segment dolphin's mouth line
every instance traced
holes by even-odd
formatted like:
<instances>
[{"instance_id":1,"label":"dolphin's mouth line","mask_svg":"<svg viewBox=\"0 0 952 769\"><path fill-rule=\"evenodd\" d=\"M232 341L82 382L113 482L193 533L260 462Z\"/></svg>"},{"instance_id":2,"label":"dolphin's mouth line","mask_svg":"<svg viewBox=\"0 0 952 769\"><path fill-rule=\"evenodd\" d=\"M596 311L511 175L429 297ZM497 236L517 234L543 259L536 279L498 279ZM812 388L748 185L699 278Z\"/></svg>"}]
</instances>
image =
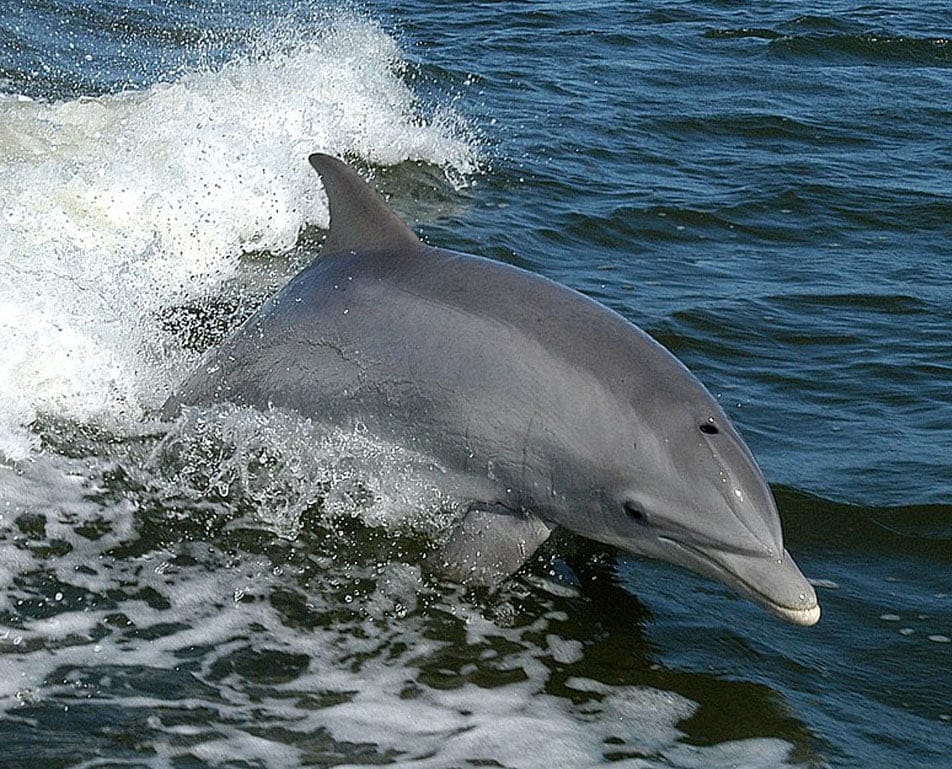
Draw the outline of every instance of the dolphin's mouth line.
<instances>
[{"instance_id":1,"label":"dolphin's mouth line","mask_svg":"<svg viewBox=\"0 0 952 769\"><path fill-rule=\"evenodd\" d=\"M806 607L792 606L783 604L762 592L741 577L718 562L702 550L666 537L659 536L658 539L690 553L701 560L707 565L724 577L723 581L728 584L738 585L751 597L788 618L799 616L810 616L818 610L818 603Z\"/></svg>"}]
</instances>

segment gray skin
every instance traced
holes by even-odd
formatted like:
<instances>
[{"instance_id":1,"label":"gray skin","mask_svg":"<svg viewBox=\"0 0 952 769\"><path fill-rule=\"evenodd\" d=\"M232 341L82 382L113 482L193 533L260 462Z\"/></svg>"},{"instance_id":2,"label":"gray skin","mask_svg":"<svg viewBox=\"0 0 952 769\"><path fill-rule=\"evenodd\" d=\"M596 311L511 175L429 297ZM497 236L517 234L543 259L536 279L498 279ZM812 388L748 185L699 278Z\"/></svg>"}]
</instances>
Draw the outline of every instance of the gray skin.
<instances>
[{"instance_id":1,"label":"gray skin","mask_svg":"<svg viewBox=\"0 0 952 769\"><path fill-rule=\"evenodd\" d=\"M812 626L821 614L814 591L785 549L776 504L752 455L716 401L672 354L622 317L579 293L510 265L424 245L352 169L330 156L315 154L309 159L324 181L332 223L321 257L295 277L203 362L165 406L164 415L172 418L182 404L206 405L224 401L261 408L288 408L326 424L347 428L359 420L374 434L425 455L446 470L447 490L467 503L469 511L443 547L444 571L462 581L494 585L516 571L557 526L628 551L675 563L723 582L788 621Z\"/></svg>"}]
</instances>

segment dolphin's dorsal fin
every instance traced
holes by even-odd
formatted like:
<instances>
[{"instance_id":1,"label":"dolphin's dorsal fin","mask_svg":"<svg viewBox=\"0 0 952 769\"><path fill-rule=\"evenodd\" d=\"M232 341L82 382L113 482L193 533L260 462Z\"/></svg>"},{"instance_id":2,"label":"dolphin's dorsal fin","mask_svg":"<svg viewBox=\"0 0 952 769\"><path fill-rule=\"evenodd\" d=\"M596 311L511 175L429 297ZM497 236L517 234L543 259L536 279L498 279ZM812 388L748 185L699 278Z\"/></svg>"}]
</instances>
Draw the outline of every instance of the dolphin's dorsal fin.
<instances>
[{"instance_id":1,"label":"dolphin's dorsal fin","mask_svg":"<svg viewBox=\"0 0 952 769\"><path fill-rule=\"evenodd\" d=\"M343 252L370 250L390 250L420 246L420 241L412 231L390 208L381 197L350 167L336 158L316 152L309 157L309 162L320 175L327 195L330 214L330 228L322 252L327 255Z\"/></svg>"}]
</instances>

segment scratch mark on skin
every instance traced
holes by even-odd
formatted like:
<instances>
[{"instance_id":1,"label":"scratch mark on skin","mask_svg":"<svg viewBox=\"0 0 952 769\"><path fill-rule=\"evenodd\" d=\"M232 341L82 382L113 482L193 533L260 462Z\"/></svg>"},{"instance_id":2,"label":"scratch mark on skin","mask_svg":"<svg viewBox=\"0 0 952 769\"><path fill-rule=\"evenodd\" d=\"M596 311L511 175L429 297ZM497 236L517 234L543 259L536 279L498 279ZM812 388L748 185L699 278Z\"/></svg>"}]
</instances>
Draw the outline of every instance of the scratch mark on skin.
<instances>
[{"instance_id":1,"label":"scratch mark on skin","mask_svg":"<svg viewBox=\"0 0 952 769\"><path fill-rule=\"evenodd\" d=\"M527 469L528 453L534 423L539 411L535 410L529 420L523 441L521 465L521 489L527 489ZM530 493L529 501L531 504L532 498Z\"/></svg>"},{"instance_id":2,"label":"scratch mark on skin","mask_svg":"<svg viewBox=\"0 0 952 769\"><path fill-rule=\"evenodd\" d=\"M466 454L464 461L464 471L469 472L475 463L475 453L472 447L470 434L471 426L471 419L467 419L464 434L464 450Z\"/></svg>"}]
</instances>

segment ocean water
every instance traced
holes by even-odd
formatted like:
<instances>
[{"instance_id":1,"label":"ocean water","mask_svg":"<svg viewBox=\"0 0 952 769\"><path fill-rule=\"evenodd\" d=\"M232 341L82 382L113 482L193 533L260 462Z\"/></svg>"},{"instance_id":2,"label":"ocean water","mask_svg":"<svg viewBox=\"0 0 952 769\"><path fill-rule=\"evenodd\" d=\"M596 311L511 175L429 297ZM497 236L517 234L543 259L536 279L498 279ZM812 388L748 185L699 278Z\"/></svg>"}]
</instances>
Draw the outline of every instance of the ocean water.
<instances>
[{"instance_id":1,"label":"ocean water","mask_svg":"<svg viewBox=\"0 0 952 769\"><path fill-rule=\"evenodd\" d=\"M947 3L644 2L320 3L303 0L8 0L0 15L0 767L513 767L950 767L952 748L952 14ZM815 628L788 627L712 581L559 534L523 574L493 594L472 594L424 575L419 566L453 513L410 454L364 433L332 434L291 416L217 406L163 425L154 413L202 354L318 253L328 214L318 179L305 160L315 150L350 158L428 242L517 264L568 284L617 310L667 345L706 383L741 429L775 490L790 550L817 588L825 616Z\"/></svg>"}]
</instances>

